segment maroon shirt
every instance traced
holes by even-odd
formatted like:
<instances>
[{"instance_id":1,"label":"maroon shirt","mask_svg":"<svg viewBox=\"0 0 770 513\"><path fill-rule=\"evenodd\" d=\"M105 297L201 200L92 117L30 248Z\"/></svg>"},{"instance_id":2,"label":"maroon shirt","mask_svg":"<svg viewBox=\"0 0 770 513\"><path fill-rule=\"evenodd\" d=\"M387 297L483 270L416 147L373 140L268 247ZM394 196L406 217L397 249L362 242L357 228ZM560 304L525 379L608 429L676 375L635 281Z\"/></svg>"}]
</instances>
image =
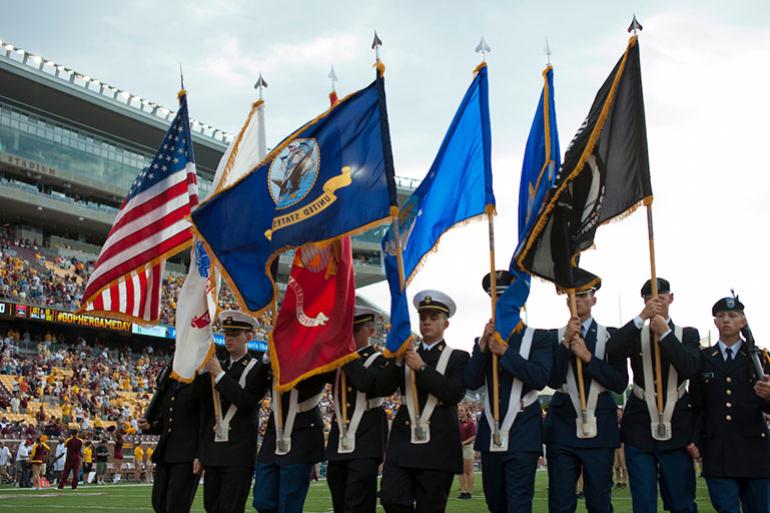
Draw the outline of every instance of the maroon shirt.
<instances>
[{"instance_id":1,"label":"maroon shirt","mask_svg":"<svg viewBox=\"0 0 770 513\"><path fill-rule=\"evenodd\" d=\"M66 450L66 461L74 462L80 459L81 455L81 451L83 444L82 440L76 437L68 438L64 443Z\"/></svg>"},{"instance_id":2,"label":"maroon shirt","mask_svg":"<svg viewBox=\"0 0 770 513\"><path fill-rule=\"evenodd\" d=\"M463 442L476 435L476 426L475 422L471 419L469 419L460 421L460 433L461 441Z\"/></svg>"}]
</instances>

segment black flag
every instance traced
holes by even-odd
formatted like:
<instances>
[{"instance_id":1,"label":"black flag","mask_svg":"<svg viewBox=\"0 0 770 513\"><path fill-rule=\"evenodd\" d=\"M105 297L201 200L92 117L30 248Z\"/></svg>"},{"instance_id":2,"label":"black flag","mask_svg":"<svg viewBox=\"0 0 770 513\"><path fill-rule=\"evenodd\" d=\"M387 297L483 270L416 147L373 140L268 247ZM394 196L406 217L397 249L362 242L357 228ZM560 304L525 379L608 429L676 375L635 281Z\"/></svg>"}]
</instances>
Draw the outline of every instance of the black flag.
<instances>
[{"instance_id":1,"label":"black flag","mask_svg":"<svg viewBox=\"0 0 770 513\"><path fill-rule=\"evenodd\" d=\"M643 203L648 204L652 199L638 41L635 35L629 41L626 51L598 92L588 115L567 149L559 172L538 215L538 221L515 255L516 262L525 271L555 283L559 290L571 289L584 290L598 283L600 278L578 266L580 252L592 247L596 229L602 224L630 212Z\"/></svg>"}]
</instances>

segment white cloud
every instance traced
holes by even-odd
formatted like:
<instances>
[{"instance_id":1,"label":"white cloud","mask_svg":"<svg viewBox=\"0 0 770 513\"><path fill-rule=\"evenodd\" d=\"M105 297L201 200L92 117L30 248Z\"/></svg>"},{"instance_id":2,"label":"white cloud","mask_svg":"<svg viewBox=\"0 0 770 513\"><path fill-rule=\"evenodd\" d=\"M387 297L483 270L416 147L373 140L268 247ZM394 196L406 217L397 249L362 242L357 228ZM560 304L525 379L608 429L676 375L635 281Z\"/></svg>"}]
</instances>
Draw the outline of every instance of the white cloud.
<instances>
[{"instance_id":1,"label":"white cloud","mask_svg":"<svg viewBox=\"0 0 770 513\"><path fill-rule=\"evenodd\" d=\"M260 52L250 55L249 49L243 49L239 38L233 35L225 35L208 41L208 50L196 67L198 71L223 82L227 85L243 87L254 82L254 78L261 72L268 76L280 69L282 73L292 73L299 69L314 68L328 70L331 63L344 63L358 56L357 48L366 47L361 36L352 34L338 34L331 36L322 36L291 44L281 43L272 44Z\"/></svg>"}]
</instances>

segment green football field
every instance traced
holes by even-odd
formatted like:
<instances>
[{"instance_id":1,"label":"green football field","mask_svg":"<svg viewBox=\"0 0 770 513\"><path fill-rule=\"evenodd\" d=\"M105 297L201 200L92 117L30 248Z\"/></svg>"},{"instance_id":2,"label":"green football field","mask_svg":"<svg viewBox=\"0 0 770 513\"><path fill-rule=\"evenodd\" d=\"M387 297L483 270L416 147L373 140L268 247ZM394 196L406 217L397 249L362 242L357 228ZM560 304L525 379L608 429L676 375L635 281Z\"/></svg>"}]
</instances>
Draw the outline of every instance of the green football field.
<instances>
[{"instance_id":1,"label":"green football field","mask_svg":"<svg viewBox=\"0 0 770 513\"><path fill-rule=\"evenodd\" d=\"M152 512L150 501L150 485L121 484L100 486L81 486L75 491L67 489L63 493L48 489L40 491L4 487L0 489L0 510L4 510L27 513L62 512ZM472 500L456 500L457 478L455 480L447 511L454 513L485 512L486 508L481 490L480 474L475 479L475 494ZM311 483L311 485L304 512L331 512L331 502L325 481ZM536 483L536 492L533 511L537 513L547 512L547 478L545 472L538 472ZM613 504L615 513L631 513L631 502L628 490L613 490ZM697 500L700 513L709 513L714 511L709 502L704 480L698 480ZM202 489L200 487L192 511L203 512ZM578 512L586 512L580 500ZM248 501L246 511L255 511ZM382 507L378 507L378 512L382 511Z\"/></svg>"}]
</instances>

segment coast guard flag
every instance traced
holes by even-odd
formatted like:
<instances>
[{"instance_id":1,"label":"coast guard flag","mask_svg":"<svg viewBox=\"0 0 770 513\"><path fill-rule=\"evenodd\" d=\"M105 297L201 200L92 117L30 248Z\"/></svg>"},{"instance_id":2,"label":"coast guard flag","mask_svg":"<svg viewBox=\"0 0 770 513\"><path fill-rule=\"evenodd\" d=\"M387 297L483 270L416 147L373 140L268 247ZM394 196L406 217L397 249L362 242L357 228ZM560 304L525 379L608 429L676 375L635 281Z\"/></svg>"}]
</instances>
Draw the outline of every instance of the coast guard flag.
<instances>
[{"instance_id":1,"label":"coast guard flag","mask_svg":"<svg viewBox=\"0 0 770 513\"><path fill-rule=\"evenodd\" d=\"M625 52L598 92L588 115L566 151L563 163L549 192L543 209L517 250L515 259L521 269L555 283L559 290L585 290L598 283L600 278L578 266L580 253L592 246L595 232L599 225L630 212L643 203L649 204L652 200L638 41L634 35L629 41Z\"/></svg>"},{"instance_id":2,"label":"coast guard flag","mask_svg":"<svg viewBox=\"0 0 770 513\"><path fill-rule=\"evenodd\" d=\"M553 68L549 65L542 73L544 84L526 145L519 189L518 234L519 245L524 240L538 218L547 192L551 187L560 164L560 154L554 98L553 77ZM496 328L503 340L507 340L512 333L522 326L520 311L526 302L530 291L531 276L518 268L513 254L508 270L514 275L515 280L498 299L496 321Z\"/></svg>"},{"instance_id":3,"label":"coast guard flag","mask_svg":"<svg viewBox=\"0 0 770 513\"><path fill-rule=\"evenodd\" d=\"M141 324L155 323L159 321L162 279L166 259L190 246L192 237L188 218L192 207L198 203L197 179L188 113L186 91L182 90L178 95L180 106L152 162L140 172L134 181L118 212L83 293L83 301L78 313L102 313L108 316L125 318Z\"/></svg>"},{"instance_id":4,"label":"coast guard flag","mask_svg":"<svg viewBox=\"0 0 770 513\"><path fill-rule=\"evenodd\" d=\"M369 86L350 95L285 139L256 167L238 182L207 199L191 214L194 225L218 266L229 279L242 306L254 315L262 313L274 300L273 268L282 252L312 242L330 242L343 236L365 230L390 219L390 208L397 203L385 102L384 80L379 72L377 79Z\"/></svg>"},{"instance_id":5,"label":"coast guard flag","mask_svg":"<svg viewBox=\"0 0 770 513\"><path fill-rule=\"evenodd\" d=\"M217 300L220 280L211 266L210 258L201 240L196 240L192 251L189 271L178 297L175 317L176 345L173 360L171 377L179 381L190 383L195 377L196 373L214 352L212 324L217 312ZM253 104L247 119L238 135L229 146L219 163L214 177L212 193L230 183L234 182L259 163L266 155L265 140L264 101L259 100Z\"/></svg>"},{"instance_id":6,"label":"coast guard flag","mask_svg":"<svg viewBox=\"0 0 770 513\"><path fill-rule=\"evenodd\" d=\"M457 224L483 214L487 208L493 209L495 204L492 187L490 121L489 116L487 67L482 62L452 121L429 172L399 212L399 234L403 251L405 286L403 291L400 286L393 228L387 232L382 244L385 256L385 265L391 296L391 326L386 345L386 352L391 355L405 348L411 337L406 294L406 287L419 269L425 258L435 247L443 234Z\"/></svg>"}]
</instances>

